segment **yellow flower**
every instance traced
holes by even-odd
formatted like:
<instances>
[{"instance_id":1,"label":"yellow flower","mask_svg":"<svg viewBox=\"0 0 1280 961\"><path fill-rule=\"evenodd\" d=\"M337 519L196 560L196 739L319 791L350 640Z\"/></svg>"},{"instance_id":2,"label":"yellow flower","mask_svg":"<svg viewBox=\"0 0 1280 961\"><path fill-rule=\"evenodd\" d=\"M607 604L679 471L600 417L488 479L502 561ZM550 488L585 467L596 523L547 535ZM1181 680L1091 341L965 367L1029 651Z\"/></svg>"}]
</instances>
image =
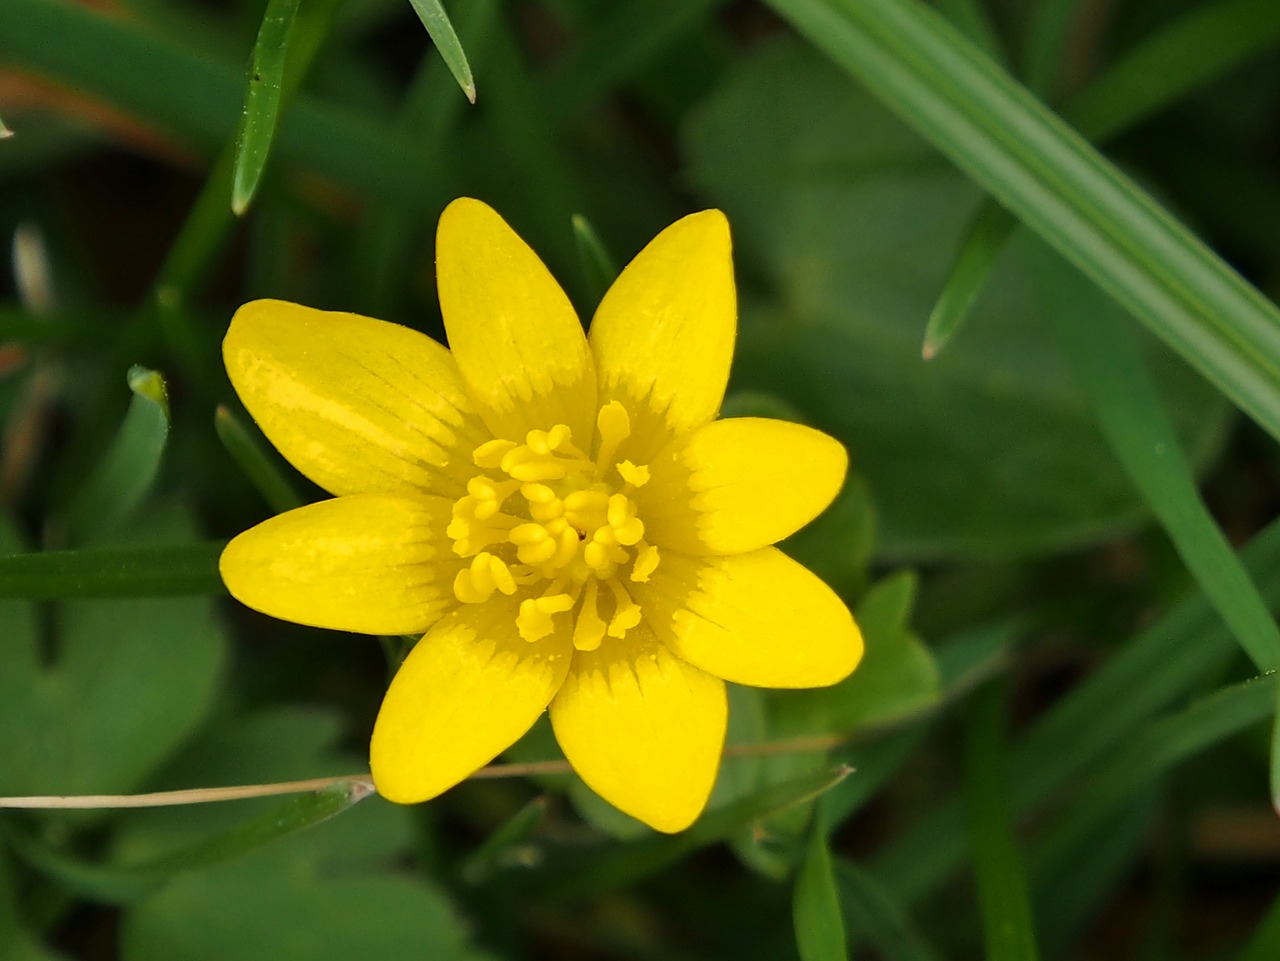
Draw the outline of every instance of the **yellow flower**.
<instances>
[{"instance_id":1,"label":"yellow flower","mask_svg":"<svg viewBox=\"0 0 1280 961\"><path fill-rule=\"evenodd\" d=\"M861 658L862 639L845 605L822 581L771 545L811 520L833 500L848 464L839 442L794 423L754 418L716 420L729 371L737 320L728 224L718 210L689 215L660 233L621 274L600 304L587 337L567 298L532 250L486 204L461 198L444 210L437 235L437 288L452 352L416 331L372 319L273 301L252 302L236 312L223 346L232 385L269 439L304 474L337 497L274 517L234 539L222 554L221 574L232 595L253 609L303 624L375 634L424 634L393 679L373 731L370 766L379 792L395 802L414 803L439 795L509 748L546 709L565 756L588 785L615 806L661 831L681 831L699 815L713 786L727 726L725 682L783 688L830 685L847 676Z\"/></svg>"}]
</instances>

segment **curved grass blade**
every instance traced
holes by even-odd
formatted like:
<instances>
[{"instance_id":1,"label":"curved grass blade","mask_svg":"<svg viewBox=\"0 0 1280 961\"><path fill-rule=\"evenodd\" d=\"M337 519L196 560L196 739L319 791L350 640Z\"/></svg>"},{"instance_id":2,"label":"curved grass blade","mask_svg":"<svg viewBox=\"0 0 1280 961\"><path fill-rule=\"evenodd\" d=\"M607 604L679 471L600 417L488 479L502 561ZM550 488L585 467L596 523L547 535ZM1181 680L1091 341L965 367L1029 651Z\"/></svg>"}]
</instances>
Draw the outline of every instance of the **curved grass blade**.
<instances>
[{"instance_id":1,"label":"curved grass blade","mask_svg":"<svg viewBox=\"0 0 1280 961\"><path fill-rule=\"evenodd\" d=\"M289 38L300 0L268 0L252 55L239 136L236 145L231 200L232 211L238 217L248 208L256 191L266 164L275 134L281 103Z\"/></svg>"},{"instance_id":2,"label":"curved grass blade","mask_svg":"<svg viewBox=\"0 0 1280 961\"><path fill-rule=\"evenodd\" d=\"M652 875L694 851L733 836L753 823L817 798L844 780L852 771L847 766L810 772L766 787L747 797L705 814L687 830L675 836L654 836L622 845L610 845L607 849L584 852L563 851L547 857L544 869L531 875L541 896L553 899L572 899L627 885Z\"/></svg>"},{"instance_id":3,"label":"curved grass blade","mask_svg":"<svg viewBox=\"0 0 1280 961\"><path fill-rule=\"evenodd\" d=\"M939 961L941 956L924 938L903 907L873 876L851 861L838 859L835 863L835 871L846 927L850 934L870 942L885 961Z\"/></svg>"},{"instance_id":4,"label":"curved grass blade","mask_svg":"<svg viewBox=\"0 0 1280 961\"><path fill-rule=\"evenodd\" d=\"M1008 798L1004 736L1004 700L998 680L990 682L974 694L965 725L965 803L985 936L986 958L990 961L1034 961L1039 957L1025 872L1015 837Z\"/></svg>"},{"instance_id":5,"label":"curved grass blade","mask_svg":"<svg viewBox=\"0 0 1280 961\"><path fill-rule=\"evenodd\" d=\"M1100 144L1280 42L1280 6L1269 0L1220 0L1198 7L1143 40L1066 103L1062 116L1087 138ZM936 355L963 324L989 276L1000 250L1017 225L1016 218L993 200L985 201L961 244L930 318L925 337L924 355L927 360Z\"/></svg>"},{"instance_id":6,"label":"curved grass blade","mask_svg":"<svg viewBox=\"0 0 1280 961\"><path fill-rule=\"evenodd\" d=\"M796 871L793 894L793 918L798 952L801 961L840 961L848 957L843 920L830 854L827 845L827 832L822 823L821 807L815 809L803 857Z\"/></svg>"},{"instance_id":7,"label":"curved grass blade","mask_svg":"<svg viewBox=\"0 0 1280 961\"><path fill-rule=\"evenodd\" d=\"M158 372L135 366L128 371L128 383L133 396L123 421L108 449L66 508L64 519L67 534L72 543L82 543L89 537L115 529L130 516L146 496L158 472L169 431L170 423L166 383Z\"/></svg>"},{"instance_id":8,"label":"curved grass blade","mask_svg":"<svg viewBox=\"0 0 1280 961\"><path fill-rule=\"evenodd\" d=\"M618 268L589 221L583 215L575 214L571 218L573 232L587 295L590 299L592 308L601 301L609 287L617 277Z\"/></svg>"},{"instance_id":9,"label":"curved grass blade","mask_svg":"<svg viewBox=\"0 0 1280 961\"><path fill-rule=\"evenodd\" d=\"M1118 460L1159 520L1202 590L1261 672L1280 667L1280 633L1258 591L1200 497L1192 469L1120 311L1091 284L1038 244L1032 259L1032 271L1043 294L1042 305L1076 378L1089 396L1103 432Z\"/></svg>"},{"instance_id":10,"label":"curved grass blade","mask_svg":"<svg viewBox=\"0 0 1280 961\"><path fill-rule=\"evenodd\" d=\"M218 559L226 542L218 541L161 547L117 548L95 548L15 554L0 557L0 598L50 599L193 595L221 594L225 591L218 571Z\"/></svg>"},{"instance_id":11,"label":"curved grass blade","mask_svg":"<svg viewBox=\"0 0 1280 961\"><path fill-rule=\"evenodd\" d=\"M476 100L476 89L470 66L458 36L443 7L439 0L409 0L422 22L445 63L469 102L474 104Z\"/></svg>"},{"instance_id":12,"label":"curved grass blade","mask_svg":"<svg viewBox=\"0 0 1280 961\"><path fill-rule=\"evenodd\" d=\"M215 409L215 431L224 447L275 513L283 513L301 506L304 502L260 440L259 436L238 419L222 404Z\"/></svg>"},{"instance_id":13,"label":"curved grass blade","mask_svg":"<svg viewBox=\"0 0 1280 961\"><path fill-rule=\"evenodd\" d=\"M532 799L496 830L474 851L464 859L458 873L467 884L474 885L481 883L505 865L522 860L518 849L527 848L526 843L545 817L549 803L545 796L539 796Z\"/></svg>"},{"instance_id":14,"label":"curved grass blade","mask_svg":"<svg viewBox=\"0 0 1280 961\"><path fill-rule=\"evenodd\" d=\"M977 182L1160 337L1270 434L1280 439L1280 311L1119 170L960 35L948 22L915 0L770 0L771 5L802 33L901 116Z\"/></svg>"},{"instance_id":15,"label":"curved grass blade","mask_svg":"<svg viewBox=\"0 0 1280 961\"><path fill-rule=\"evenodd\" d=\"M113 904L124 904L144 897L169 878L177 874L206 867L239 857L272 842L322 822L346 810L373 793L372 783L362 780L340 781L323 789L296 796L223 834L137 865L118 866L93 864L76 856L53 850L15 822L6 822L3 832L20 856L33 867L59 882L61 886L90 900Z\"/></svg>"}]
</instances>

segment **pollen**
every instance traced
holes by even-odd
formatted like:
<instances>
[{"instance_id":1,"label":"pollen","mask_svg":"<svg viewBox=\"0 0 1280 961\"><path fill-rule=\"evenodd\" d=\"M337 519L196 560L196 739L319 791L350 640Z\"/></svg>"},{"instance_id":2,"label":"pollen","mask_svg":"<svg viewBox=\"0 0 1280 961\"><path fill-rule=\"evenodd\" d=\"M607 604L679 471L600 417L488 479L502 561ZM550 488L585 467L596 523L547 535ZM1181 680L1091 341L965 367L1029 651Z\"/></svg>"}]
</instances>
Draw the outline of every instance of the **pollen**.
<instances>
[{"instance_id":1,"label":"pollen","mask_svg":"<svg viewBox=\"0 0 1280 961\"><path fill-rule=\"evenodd\" d=\"M650 479L648 468L617 457L632 429L625 406L614 400L600 409L593 438L585 451L576 444L569 427L561 423L529 431L521 441L498 437L475 448L471 459L480 472L468 481L466 495L455 502L447 532L456 555L471 562L456 574L453 593L462 604L482 604L498 593L519 599L518 630L523 639L532 643L559 631L568 631L577 650L594 650L609 638L621 638L641 621L641 612L624 583L647 581L660 562L657 548L644 541L645 527L633 494Z\"/></svg>"}]
</instances>

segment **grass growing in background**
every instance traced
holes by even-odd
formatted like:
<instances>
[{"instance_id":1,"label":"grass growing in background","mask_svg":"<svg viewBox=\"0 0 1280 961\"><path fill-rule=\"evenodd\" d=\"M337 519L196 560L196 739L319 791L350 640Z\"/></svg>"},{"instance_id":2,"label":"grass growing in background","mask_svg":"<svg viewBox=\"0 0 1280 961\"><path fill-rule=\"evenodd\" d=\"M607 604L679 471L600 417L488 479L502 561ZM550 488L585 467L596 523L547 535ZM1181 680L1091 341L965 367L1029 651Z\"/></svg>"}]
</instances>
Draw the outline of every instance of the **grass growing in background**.
<instances>
[{"instance_id":1,"label":"grass growing in background","mask_svg":"<svg viewBox=\"0 0 1280 961\"><path fill-rule=\"evenodd\" d=\"M854 472L831 510L783 545L847 599L866 635L867 660L850 679L824 691L731 691L730 749L708 812L685 834L658 837L605 805L555 763L467 783L427 806L395 809L348 780L314 794L151 810L0 812L0 959L719 958L1269 959L1280 956L1280 770L1275 742L1280 584L1280 311L1280 9L1273 0L935 0L644 0L499 3L494 0L3 0L0 20L0 235L14 240L0 284L0 796L123 794L360 774L373 715L405 643L302 629L256 616L225 599L215 564L223 540L273 513L322 496L266 446L227 384L218 346L234 307L259 296L369 314L442 336L434 293L432 236L439 211L456 195L483 197L543 255L585 319L617 269L656 231L689 210L720 206L733 227L742 319L726 416L760 414L808 422L845 442ZM541 722L505 759L556 762L555 742Z\"/></svg>"}]
</instances>

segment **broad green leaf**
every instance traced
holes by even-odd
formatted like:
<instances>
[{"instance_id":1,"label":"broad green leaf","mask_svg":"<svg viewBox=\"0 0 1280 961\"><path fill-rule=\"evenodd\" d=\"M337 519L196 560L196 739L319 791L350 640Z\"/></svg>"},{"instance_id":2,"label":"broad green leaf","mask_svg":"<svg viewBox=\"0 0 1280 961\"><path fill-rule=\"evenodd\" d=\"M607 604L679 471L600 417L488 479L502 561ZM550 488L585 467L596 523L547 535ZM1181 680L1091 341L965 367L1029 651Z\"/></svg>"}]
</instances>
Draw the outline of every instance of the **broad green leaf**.
<instances>
[{"instance_id":1,"label":"broad green leaf","mask_svg":"<svg viewBox=\"0 0 1280 961\"><path fill-rule=\"evenodd\" d=\"M851 861L840 859L835 864L836 878L846 926L850 934L869 941L885 961L939 961L939 956L909 917L903 905L870 874Z\"/></svg>"},{"instance_id":2,"label":"broad green leaf","mask_svg":"<svg viewBox=\"0 0 1280 961\"><path fill-rule=\"evenodd\" d=\"M798 951L801 961L839 961L848 957L843 921L826 833L815 811L803 857L796 871L793 890L793 917Z\"/></svg>"},{"instance_id":3,"label":"broad green leaf","mask_svg":"<svg viewBox=\"0 0 1280 961\"><path fill-rule=\"evenodd\" d=\"M1034 961L1039 955L1025 871L1014 830L1008 788L1004 728L1005 699L999 681L990 682L974 694L966 718L964 796L985 938L985 956L991 961Z\"/></svg>"},{"instance_id":4,"label":"broad green leaf","mask_svg":"<svg viewBox=\"0 0 1280 961\"><path fill-rule=\"evenodd\" d=\"M908 626L916 592L916 578L911 572L899 572L875 584L858 603L854 616L863 633L865 648L863 660L848 678L831 687L774 694L770 701L776 730L788 735L845 732L896 722L924 710L938 702L941 692L938 669L930 651Z\"/></svg>"},{"instance_id":5,"label":"broad green leaf","mask_svg":"<svg viewBox=\"0 0 1280 961\"><path fill-rule=\"evenodd\" d=\"M409 0L427 30L433 42L457 83L472 104L476 99L476 88L469 63L458 36L440 0Z\"/></svg>"},{"instance_id":6,"label":"broad green leaf","mask_svg":"<svg viewBox=\"0 0 1280 961\"><path fill-rule=\"evenodd\" d=\"M215 411L215 430L223 446L275 513L281 513L302 506L303 502L281 467L279 457L265 447L260 432L249 427L224 406L220 404Z\"/></svg>"},{"instance_id":7,"label":"broad green leaf","mask_svg":"<svg viewBox=\"0 0 1280 961\"><path fill-rule=\"evenodd\" d=\"M478 961L479 955L468 943L466 929L443 893L429 883L386 867L405 855L412 837L407 809L372 798L328 822L271 843L235 861L182 873L153 895L124 911L120 952L124 961L226 961L346 961L353 957L390 958L438 958L442 961ZM164 774L165 786L202 777L225 783L253 783L273 776L288 778L359 769L363 761L333 750L341 727L329 711L273 709L269 712L219 722ZM112 849L119 859L154 858L179 843L196 843L246 823L244 804L131 812ZM276 798L252 803L249 824L280 803Z\"/></svg>"},{"instance_id":8,"label":"broad green leaf","mask_svg":"<svg viewBox=\"0 0 1280 961\"><path fill-rule=\"evenodd\" d=\"M863 83L1001 203L1151 329L1224 394L1274 436L1280 437L1280 312L1173 217L936 14L916 0L771 0L771 5L854 78Z\"/></svg>"},{"instance_id":9,"label":"broad green leaf","mask_svg":"<svg viewBox=\"0 0 1280 961\"><path fill-rule=\"evenodd\" d=\"M127 904L148 895L175 876L237 859L270 843L323 822L347 810L373 792L371 786L362 781L341 781L323 789L298 795L276 805L257 817L190 847L167 852L154 860L141 863L120 865L94 863L56 850L19 828L11 827L3 832L27 862L59 882L63 888L89 900L108 903Z\"/></svg>"},{"instance_id":10,"label":"broad green leaf","mask_svg":"<svg viewBox=\"0 0 1280 961\"><path fill-rule=\"evenodd\" d=\"M4 765L0 767L0 795L26 795L123 793L133 790L181 745L207 714L220 683L226 660L226 642L211 600L196 598L124 598L105 600L67 600L55 606L43 632L33 604L15 600L0 602L0 743L6 744ZM182 512L170 510L145 517L146 535L131 535L141 548L148 541L191 537L191 525ZM13 533L2 531L9 549L17 546Z\"/></svg>"},{"instance_id":11,"label":"broad green leaf","mask_svg":"<svg viewBox=\"0 0 1280 961\"><path fill-rule=\"evenodd\" d=\"M43 946L24 926L17 910L17 888L6 860L6 852L0 848L0 950L7 961L66 961L65 956Z\"/></svg>"},{"instance_id":12,"label":"broad green leaf","mask_svg":"<svg viewBox=\"0 0 1280 961\"><path fill-rule=\"evenodd\" d=\"M866 591L869 567L874 553L876 537L876 519L872 493L862 473L853 472L848 475L843 489L832 504L813 522L779 544L785 552L818 575L844 598L856 598Z\"/></svg>"},{"instance_id":13,"label":"broad green leaf","mask_svg":"<svg viewBox=\"0 0 1280 961\"><path fill-rule=\"evenodd\" d=\"M880 550L888 555L1019 554L1060 548L1110 535L1140 514L1141 504L1098 433L1088 402L1053 348L1035 294L1018 261L1008 262L980 305L983 320L930 364L919 360L919 330L952 249L980 196L899 121L842 80L839 71L795 43L764 46L691 116L684 138L691 178L731 218L742 263L768 265L764 284L775 294L765 305L744 295L734 386L777 394L797 407L806 421L842 439L875 498ZM1219 445L1227 408L1211 388L1152 344L1153 369L1195 462L1202 463Z\"/></svg>"},{"instance_id":14,"label":"broad green leaf","mask_svg":"<svg viewBox=\"0 0 1280 961\"><path fill-rule=\"evenodd\" d=\"M1236 957L1235 961L1270 961L1280 954L1280 895L1274 901L1262 921L1255 930L1241 953Z\"/></svg>"},{"instance_id":15,"label":"broad green leaf","mask_svg":"<svg viewBox=\"0 0 1280 961\"><path fill-rule=\"evenodd\" d=\"M276 131L285 77L285 66L291 29L301 0L268 0L251 58L244 110L236 145L231 198L231 209L237 216L242 215L251 203L266 165Z\"/></svg>"},{"instance_id":16,"label":"broad green leaf","mask_svg":"<svg viewBox=\"0 0 1280 961\"><path fill-rule=\"evenodd\" d=\"M170 426L166 383L157 372L134 366L128 373L128 385L133 394L127 413L110 446L67 506L64 519L66 535L72 543L79 544L92 537L110 533L129 519L148 493L159 469Z\"/></svg>"},{"instance_id":17,"label":"broad green leaf","mask_svg":"<svg viewBox=\"0 0 1280 961\"><path fill-rule=\"evenodd\" d=\"M54 599L63 598L116 598L183 595L222 594L224 590L218 571L218 559L225 544L221 542L188 542L165 546L91 547L75 550L20 553L0 553L0 598Z\"/></svg>"}]
</instances>

